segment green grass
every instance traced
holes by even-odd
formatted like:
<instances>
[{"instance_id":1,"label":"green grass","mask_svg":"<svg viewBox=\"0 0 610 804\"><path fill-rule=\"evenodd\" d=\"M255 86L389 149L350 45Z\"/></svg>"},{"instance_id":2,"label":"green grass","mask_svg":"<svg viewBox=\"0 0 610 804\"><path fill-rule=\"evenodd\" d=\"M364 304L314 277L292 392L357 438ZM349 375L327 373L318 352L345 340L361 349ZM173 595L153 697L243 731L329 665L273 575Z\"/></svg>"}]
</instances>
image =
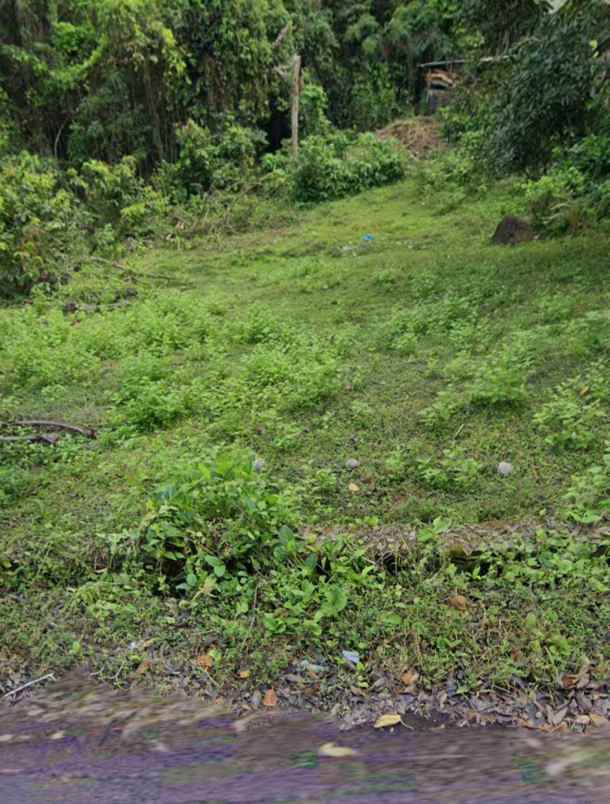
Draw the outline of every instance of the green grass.
<instances>
[{"instance_id":1,"label":"green grass","mask_svg":"<svg viewBox=\"0 0 610 804\"><path fill-rule=\"evenodd\" d=\"M97 442L65 438L58 448L0 446L0 589L4 588L0 660L37 670L86 660L110 679L128 679L143 655L128 643L151 637L159 656L172 652L183 668L211 641L216 645L218 682L227 685L244 662L271 682L293 659L318 649L333 658L349 647L366 655L368 668L416 666L431 685L459 669L464 688L507 683L515 676L552 686L558 674L594 657L603 673L610 616L599 575L606 562L593 548L572 558L569 573L549 569L549 583L521 573L522 554L501 559L518 574L518 585L486 570L484 579L444 558L442 530L480 523L492 533L505 523L554 518L561 533L570 517L594 523L604 516L610 473L603 460L610 433L610 276L606 265L610 236L601 230L582 237L502 249L488 244L501 213L521 210L509 186L456 207L408 182L302 212L293 224L172 251L152 249L128 260L132 279L100 265L90 266L55 299L36 297L32 306L0 309L0 415L7 423L17 417L60 419L99 428ZM197 596L213 569L197 563L191 590L176 590L166 558L151 547L161 537L146 524L157 487L176 484L227 454L265 461L262 473L234 478L238 503L254 494L265 512L257 534L278 536L282 524L312 540L279 557L269 552L243 562L221 540L244 536L242 525L219 536L218 521L235 514L230 506L215 518L182 495L178 517L188 510L227 568L219 587ZM347 542L327 555L323 535L431 532L438 534L398 562L353 555ZM537 541L534 562L549 567L559 552L579 549L568 537L548 535ZM474 601L468 614L448 609L445 601L459 590ZM99 310L64 315L62 304L99 301ZM139 291L127 306L114 304L128 284ZM501 461L511 461L515 472L503 479L495 469ZM239 594L225 583L246 572Z\"/></svg>"}]
</instances>

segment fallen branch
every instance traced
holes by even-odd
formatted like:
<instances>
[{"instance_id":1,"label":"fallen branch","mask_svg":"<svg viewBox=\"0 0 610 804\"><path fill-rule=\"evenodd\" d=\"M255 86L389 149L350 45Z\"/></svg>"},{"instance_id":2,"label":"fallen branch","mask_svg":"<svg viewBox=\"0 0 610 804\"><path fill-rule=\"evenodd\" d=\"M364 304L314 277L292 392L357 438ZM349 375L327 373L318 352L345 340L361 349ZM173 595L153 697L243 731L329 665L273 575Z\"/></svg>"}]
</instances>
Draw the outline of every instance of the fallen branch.
<instances>
[{"instance_id":1,"label":"fallen branch","mask_svg":"<svg viewBox=\"0 0 610 804\"><path fill-rule=\"evenodd\" d=\"M41 420L21 420L14 423L17 427L43 427L52 430L60 430L82 435L93 440L97 438L97 433L94 429L60 422Z\"/></svg>"},{"instance_id":2,"label":"fallen branch","mask_svg":"<svg viewBox=\"0 0 610 804\"><path fill-rule=\"evenodd\" d=\"M171 282L188 287L192 287L193 283L186 280L175 277L145 272L139 272L125 266L120 262L114 261L95 255L88 255L87 260L100 263L114 268L119 271L133 277L159 279Z\"/></svg>"},{"instance_id":3,"label":"fallen branch","mask_svg":"<svg viewBox=\"0 0 610 804\"><path fill-rule=\"evenodd\" d=\"M57 444L59 440L59 436L54 434L38 434L40 435L24 436L0 436L0 443L38 443L53 446Z\"/></svg>"},{"instance_id":4,"label":"fallen branch","mask_svg":"<svg viewBox=\"0 0 610 804\"><path fill-rule=\"evenodd\" d=\"M3 697L6 698L17 694L31 687L32 686L47 680L56 681L55 677L53 673L51 673L39 678L31 681L19 687L4 694Z\"/></svg>"}]
</instances>

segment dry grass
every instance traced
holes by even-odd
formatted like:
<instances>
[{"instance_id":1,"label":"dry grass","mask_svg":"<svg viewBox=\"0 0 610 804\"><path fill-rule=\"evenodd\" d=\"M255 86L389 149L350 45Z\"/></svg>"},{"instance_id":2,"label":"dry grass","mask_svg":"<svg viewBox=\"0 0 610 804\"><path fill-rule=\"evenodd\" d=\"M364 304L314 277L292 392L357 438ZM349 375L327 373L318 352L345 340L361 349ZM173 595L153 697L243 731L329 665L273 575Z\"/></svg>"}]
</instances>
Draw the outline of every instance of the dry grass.
<instances>
[{"instance_id":1,"label":"dry grass","mask_svg":"<svg viewBox=\"0 0 610 804\"><path fill-rule=\"evenodd\" d=\"M381 140L396 139L416 158L425 158L439 151L444 150L447 146L442 137L440 127L440 122L435 117L415 117L396 120L377 133Z\"/></svg>"}]
</instances>

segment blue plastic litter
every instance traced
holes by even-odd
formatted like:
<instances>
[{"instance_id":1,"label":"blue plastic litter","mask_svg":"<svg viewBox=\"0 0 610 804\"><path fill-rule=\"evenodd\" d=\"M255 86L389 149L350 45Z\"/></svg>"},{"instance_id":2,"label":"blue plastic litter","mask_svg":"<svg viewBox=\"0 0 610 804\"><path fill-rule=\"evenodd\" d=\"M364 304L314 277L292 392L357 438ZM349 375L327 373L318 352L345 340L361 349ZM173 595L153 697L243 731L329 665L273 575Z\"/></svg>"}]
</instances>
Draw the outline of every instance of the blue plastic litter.
<instances>
[{"instance_id":1,"label":"blue plastic litter","mask_svg":"<svg viewBox=\"0 0 610 804\"><path fill-rule=\"evenodd\" d=\"M365 235L364 235L362 239L366 242L371 242L375 240L375 238L373 235L369 234Z\"/></svg>"},{"instance_id":2,"label":"blue plastic litter","mask_svg":"<svg viewBox=\"0 0 610 804\"><path fill-rule=\"evenodd\" d=\"M358 665L360 661L360 657L357 652L349 651L342 651L342 655L345 661L347 661L350 665L354 666Z\"/></svg>"}]
</instances>

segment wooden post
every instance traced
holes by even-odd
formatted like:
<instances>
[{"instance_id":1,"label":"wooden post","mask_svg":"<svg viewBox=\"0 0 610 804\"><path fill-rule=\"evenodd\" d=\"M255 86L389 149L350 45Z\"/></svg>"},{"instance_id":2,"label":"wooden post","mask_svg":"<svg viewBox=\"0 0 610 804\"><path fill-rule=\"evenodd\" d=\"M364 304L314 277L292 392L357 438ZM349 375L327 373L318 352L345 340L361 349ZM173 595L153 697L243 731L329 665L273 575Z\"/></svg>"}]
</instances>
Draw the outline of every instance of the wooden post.
<instances>
[{"instance_id":1,"label":"wooden post","mask_svg":"<svg viewBox=\"0 0 610 804\"><path fill-rule=\"evenodd\" d=\"M292 143L292 149L293 157L297 158L299 150L299 120L300 108L301 68L302 60L300 55L295 55L293 62L292 77L291 104L291 121Z\"/></svg>"}]
</instances>

